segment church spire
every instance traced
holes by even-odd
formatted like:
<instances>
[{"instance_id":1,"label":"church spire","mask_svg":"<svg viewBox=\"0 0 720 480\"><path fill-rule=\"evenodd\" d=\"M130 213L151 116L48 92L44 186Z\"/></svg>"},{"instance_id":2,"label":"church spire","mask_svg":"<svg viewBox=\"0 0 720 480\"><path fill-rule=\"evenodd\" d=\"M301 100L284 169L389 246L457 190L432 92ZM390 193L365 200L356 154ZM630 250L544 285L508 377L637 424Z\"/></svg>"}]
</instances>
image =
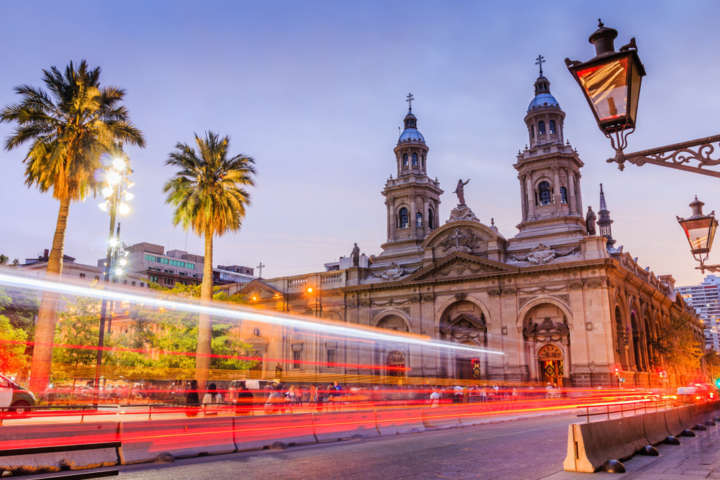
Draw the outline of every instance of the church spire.
<instances>
[{"instance_id":1,"label":"church spire","mask_svg":"<svg viewBox=\"0 0 720 480\"><path fill-rule=\"evenodd\" d=\"M607 239L607 245L609 249L614 245L615 241L612 237L612 233L611 226L613 222L610 217L610 211L608 210L605 196L602 183L600 185L600 208L598 212L599 216L598 222L599 233Z\"/></svg>"}]
</instances>

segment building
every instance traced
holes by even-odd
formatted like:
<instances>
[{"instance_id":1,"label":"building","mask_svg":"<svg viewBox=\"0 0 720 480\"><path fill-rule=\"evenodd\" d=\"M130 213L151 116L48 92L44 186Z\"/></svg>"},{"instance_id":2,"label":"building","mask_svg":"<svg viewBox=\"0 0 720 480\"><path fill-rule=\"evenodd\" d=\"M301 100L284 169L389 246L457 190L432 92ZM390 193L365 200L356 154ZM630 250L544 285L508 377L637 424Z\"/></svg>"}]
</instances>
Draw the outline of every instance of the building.
<instances>
[{"instance_id":1,"label":"building","mask_svg":"<svg viewBox=\"0 0 720 480\"><path fill-rule=\"evenodd\" d=\"M102 280L104 275L104 269L100 266L78 263L75 258L68 255L63 255L63 263L62 274L63 278L77 279L90 282L98 282ZM45 249L42 254L32 258L26 258L24 263L17 266L23 270L37 272L44 275L47 269L47 265L49 260L49 250ZM115 283L146 288L149 286L145 278L138 275L131 274L112 280Z\"/></svg>"},{"instance_id":2,"label":"building","mask_svg":"<svg viewBox=\"0 0 720 480\"><path fill-rule=\"evenodd\" d=\"M688 304L694 308L698 315L704 322L704 332L706 349L711 349L720 352L720 336L718 332L720 329L720 277L712 275L708 275L700 285L678 287L678 292L685 300Z\"/></svg>"},{"instance_id":3,"label":"building","mask_svg":"<svg viewBox=\"0 0 720 480\"><path fill-rule=\"evenodd\" d=\"M560 385L659 385L667 365L657 346L669 333L671 319L689 329L699 341L703 324L675 291L672 276L657 276L615 245L604 191L600 194L600 233L596 235L595 214L589 206L585 216L581 186L582 159L564 136L565 115L541 71L534 85L535 92L524 118L528 134L527 145L515 158L521 205L517 234L505 237L491 221L489 225L478 219L463 191L467 181L459 180L455 188L457 204L444 224L438 215L443 189L428 173L432 162L411 103L394 151L393 164L397 174L388 179L382 192L385 202L387 238L378 255L362 256L355 248L350 256L325 265L326 271L254 281L237 288L259 307L305 314L361 325L425 335L435 338L503 351L503 356L428 355L403 348L376 347L374 351L339 345L337 341L303 338L290 331L252 329L244 334L262 358L283 360L275 365L263 365L262 371L309 372L339 372L329 359L344 361L343 374L376 375L380 372L362 365L386 366L385 375L396 374L400 365L406 376L548 382ZM302 360L327 360L326 365L303 365Z\"/></svg>"},{"instance_id":4,"label":"building","mask_svg":"<svg viewBox=\"0 0 720 480\"><path fill-rule=\"evenodd\" d=\"M214 285L239 284L245 284L255 279L254 273L254 269L250 267L235 265L229 265L227 266L219 265L213 269L213 281Z\"/></svg>"},{"instance_id":5,"label":"building","mask_svg":"<svg viewBox=\"0 0 720 480\"><path fill-rule=\"evenodd\" d=\"M127 267L128 271L145 277L150 281L167 288L173 288L176 283L187 285L197 285L201 283L204 257L187 253L181 250L170 250L166 252L163 246L146 242L140 242L126 248L128 262ZM105 259L99 259L97 264L102 265Z\"/></svg>"},{"instance_id":6,"label":"building","mask_svg":"<svg viewBox=\"0 0 720 480\"><path fill-rule=\"evenodd\" d=\"M165 250L164 246L146 242L140 242L125 248L128 253L127 262L127 270L165 288L173 288L176 284L187 285L199 285L202 281L203 275L204 257L189 253L183 250ZM213 269L213 284L222 285L232 283L242 284L250 282L254 277L252 268L238 265L220 266ZM105 264L105 258L98 260L99 267Z\"/></svg>"}]
</instances>

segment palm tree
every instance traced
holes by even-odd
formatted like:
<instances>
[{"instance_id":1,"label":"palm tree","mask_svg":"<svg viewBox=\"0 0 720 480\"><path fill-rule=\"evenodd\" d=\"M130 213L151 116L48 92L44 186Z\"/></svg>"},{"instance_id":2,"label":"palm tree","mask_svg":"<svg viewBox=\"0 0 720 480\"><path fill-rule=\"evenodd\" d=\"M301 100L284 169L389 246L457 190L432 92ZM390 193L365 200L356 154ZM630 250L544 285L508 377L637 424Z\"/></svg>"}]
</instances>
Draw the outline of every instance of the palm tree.
<instances>
[{"instance_id":1,"label":"palm tree","mask_svg":"<svg viewBox=\"0 0 720 480\"><path fill-rule=\"evenodd\" d=\"M250 201L250 195L245 187L254 185L254 159L244 155L229 156L229 137L220 138L217 133L207 132L204 138L194 135L197 151L186 143L178 143L166 163L179 169L163 188L167 196L167 202L175 206L173 224L182 224L184 230L190 228L205 239L205 248L201 295L203 301L212 300L213 266L213 239L215 235L220 236L229 231L237 231L240 227ZM199 388L203 389L207 379L211 352L211 320L209 315L200 314L199 319L196 358L196 372Z\"/></svg>"},{"instance_id":2,"label":"palm tree","mask_svg":"<svg viewBox=\"0 0 720 480\"><path fill-rule=\"evenodd\" d=\"M25 157L25 182L28 187L35 186L42 192L50 191L60 205L47 268L49 274L61 274L64 240L70 203L84 199L90 193L94 193L97 185L95 174L101 167L101 156L119 145L132 144L144 147L143 133L129 122L127 109L121 104L125 93L122 89L100 85L100 67L90 68L83 59L77 67L71 61L62 73L56 66L43 71L43 82L47 90L26 85L17 86L14 91L22 97L19 103L5 107L0 113L0 122L17 122L17 129L6 139L5 148L9 151L26 143L30 144ZM49 378L56 319L56 299L54 295L44 294L39 308L31 370L31 388L37 392L45 391Z\"/></svg>"}]
</instances>

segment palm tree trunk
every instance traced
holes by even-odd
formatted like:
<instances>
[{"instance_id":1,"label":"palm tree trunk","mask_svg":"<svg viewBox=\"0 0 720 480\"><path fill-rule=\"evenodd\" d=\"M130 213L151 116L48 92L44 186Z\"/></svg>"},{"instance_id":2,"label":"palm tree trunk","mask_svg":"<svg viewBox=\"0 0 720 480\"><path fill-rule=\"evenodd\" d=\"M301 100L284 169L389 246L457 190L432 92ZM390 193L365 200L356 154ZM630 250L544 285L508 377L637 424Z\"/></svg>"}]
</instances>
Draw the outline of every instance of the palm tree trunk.
<instances>
[{"instance_id":1,"label":"palm tree trunk","mask_svg":"<svg viewBox=\"0 0 720 480\"><path fill-rule=\"evenodd\" d=\"M204 390L208 377L210 364L211 346L211 335L212 331L211 318L209 314L200 314L198 328L198 342L196 354L196 377L198 384L198 390ZM201 288L201 300L204 302L210 302L212 298L213 272L212 268L213 254L213 233L205 233L205 250L203 274Z\"/></svg>"},{"instance_id":2,"label":"palm tree trunk","mask_svg":"<svg viewBox=\"0 0 720 480\"><path fill-rule=\"evenodd\" d=\"M57 296L49 292L44 292L41 298L35 330L33 354L31 368L30 389L37 394L41 394L46 390L50 376L55 328L57 317L56 311L57 301ZM69 212L70 198L61 199L57 220L55 232L47 266L47 274L62 274L62 263L64 238Z\"/></svg>"}]
</instances>

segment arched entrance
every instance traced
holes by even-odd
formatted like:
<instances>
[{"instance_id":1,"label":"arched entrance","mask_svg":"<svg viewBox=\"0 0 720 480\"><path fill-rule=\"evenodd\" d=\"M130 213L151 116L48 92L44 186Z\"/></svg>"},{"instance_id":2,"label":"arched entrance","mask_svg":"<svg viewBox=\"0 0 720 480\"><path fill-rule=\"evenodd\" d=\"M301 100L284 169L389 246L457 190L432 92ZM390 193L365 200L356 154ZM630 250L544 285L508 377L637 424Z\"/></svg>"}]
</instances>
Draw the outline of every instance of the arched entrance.
<instances>
[{"instance_id":1,"label":"arched entrance","mask_svg":"<svg viewBox=\"0 0 720 480\"><path fill-rule=\"evenodd\" d=\"M398 350L393 350L387 351L385 346L380 344L375 348L374 357L374 363L376 367L373 372L377 375L383 375L397 377L405 377L408 371L406 364L406 353ZM396 314L387 314L375 325L379 328L401 332L409 332L408 324L403 318Z\"/></svg>"},{"instance_id":2,"label":"arched entrance","mask_svg":"<svg viewBox=\"0 0 720 480\"><path fill-rule=\"evenodd\" d=\"M485 347L487 343L487 328L485 318L481 309L473 303L468 301L459 301L449 306L441 316L440 325L440 337L445 340L477 347ZM446 373L451 372L450 376L460 379L474 379L485 378L487 374L487 354L469 354L457 353L446 358L445 363L440 369Z\"/></svg>"},{"instance_id":3,"label":"arched entrance","mask_svg":"<svg viewBox=\"0 0 720 480\"><path fill-rule=\"evenodd\" d=\"M551 384L557 386L562 386L563 382L564 372L563 353L556 345L550 344L545 344L538 352L537 357L539 364L539 369L542 382Z\"/></svg>"},{"instance_id":4,"label":"arched entrance","mask_svg":"<svg viewBox=\"0 0 720 480\"><path fill-rule=\"evenodd\" d=\"M403 353L399 351L395 350L388 353L386 361L386 376L395 376L400 377L405 375L405 357Z\"/></svg>"},{"instance_id":5,"label":"arched entrance","mask_svg":"<svg viewBox=\"0 0 720 480\"><path fill-rule=\"evenodd\" d=\"M567 380L570 361L569 355L570 340L568 320L564 311L556 305L548 302L539 304L531 308L525 316L523 334L525 342L525 352L530 378L559 386L563 385Z\"/></svg>"}]
</instances>

